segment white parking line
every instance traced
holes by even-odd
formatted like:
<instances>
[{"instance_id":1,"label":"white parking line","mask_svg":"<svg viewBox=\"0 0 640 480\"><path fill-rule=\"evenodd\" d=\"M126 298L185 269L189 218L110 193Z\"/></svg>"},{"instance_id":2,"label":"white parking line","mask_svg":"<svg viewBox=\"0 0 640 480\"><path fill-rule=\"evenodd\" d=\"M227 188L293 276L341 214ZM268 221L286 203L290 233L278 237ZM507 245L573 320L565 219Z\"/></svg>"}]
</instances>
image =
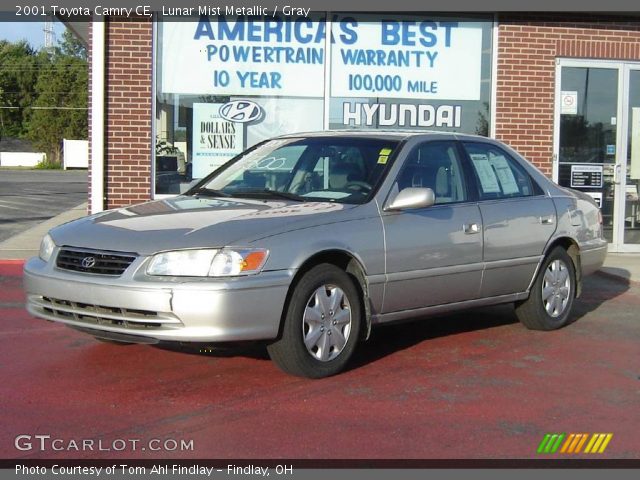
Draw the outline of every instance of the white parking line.
<instances>
[{"instance_id":1,"label":"white parking line","mask_svg":"<svg viewBox=\"0 0 640 480\"><path fill-rule=\"evenodd\" d=\"M19 197L11 196L10 199L4 198L0 199L0 203L4 203L10 205L21 206L25 209L31 205L42 205L43 203L42 199L33 198L25 197Z\"/></svg>"},{"instance_id":2,"label":"white parking line","mask_svg":"<svg viewBox=\"0 0 640 480\"><path fill-rule=\"evenodd\" d=\"M23 211L26 209L22 208L18 208L13 206L8 205L4 205L6 202L2 200L0 200L0 206L3 208L11 209L14 210Z\"/></svg>"}]
</instances>

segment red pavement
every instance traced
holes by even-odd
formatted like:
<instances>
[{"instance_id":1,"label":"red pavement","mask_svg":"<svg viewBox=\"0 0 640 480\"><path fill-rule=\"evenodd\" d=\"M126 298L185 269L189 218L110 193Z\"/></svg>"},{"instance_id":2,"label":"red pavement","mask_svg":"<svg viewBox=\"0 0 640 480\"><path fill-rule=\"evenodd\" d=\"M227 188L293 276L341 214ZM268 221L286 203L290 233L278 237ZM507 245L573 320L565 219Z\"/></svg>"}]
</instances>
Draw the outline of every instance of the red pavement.
<instances>
[{"instance_id":1,"label":"red pavement","mask_svg":"<svg viewBox=\"0 0 640 480\"><path fill-rule=\"evenodd\" d=\"M281 374L259 348L240 350L234 354L190 353L145 346L118 346L105 344L67 328L30 317L23 308L20 262L0 262L0 450L0 458L246 458L332 459L523 458L541 458L535 451L546 432L613 433L614 437L601 458L640 458L640 287L599 276L590 277L576 309L577 322L557 332L531 332L516 324L511 307L499 307L376 330L371 340L360 348L353 369L339 376L314 382ZM81 444L83 439L94 439L94 451L41 451L34 438L32 450L20 451L13 446L16 435L44 435ZM130 445L139 438L138 449L153 439L193 440L193 451L133 451ZM99 439L102 447L129 445L123 452L97 451ZM584 453L577 458L594 458Z\"/></svg>"}]
</instances>

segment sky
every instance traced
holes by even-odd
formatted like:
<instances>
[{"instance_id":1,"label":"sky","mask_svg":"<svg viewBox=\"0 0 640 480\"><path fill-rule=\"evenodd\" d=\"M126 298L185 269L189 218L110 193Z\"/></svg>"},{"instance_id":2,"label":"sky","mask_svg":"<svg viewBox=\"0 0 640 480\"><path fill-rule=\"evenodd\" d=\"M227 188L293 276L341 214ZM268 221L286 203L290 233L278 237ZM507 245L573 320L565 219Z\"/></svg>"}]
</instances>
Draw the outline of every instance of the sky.
<instances>
[{"instance_id":1,"label":"sky","mask_svg":"<svg viewBox=\"0 0 640 480\"><path fill-rule=\"evenodd\" d=\"M26 39L32 47L39 49L44 46L44 22L0 22L0 40L7 40L12 42ZM60 41L65 28L62 23L55 21L54 26L55 40Z\"/></svg>"}]
</instances>

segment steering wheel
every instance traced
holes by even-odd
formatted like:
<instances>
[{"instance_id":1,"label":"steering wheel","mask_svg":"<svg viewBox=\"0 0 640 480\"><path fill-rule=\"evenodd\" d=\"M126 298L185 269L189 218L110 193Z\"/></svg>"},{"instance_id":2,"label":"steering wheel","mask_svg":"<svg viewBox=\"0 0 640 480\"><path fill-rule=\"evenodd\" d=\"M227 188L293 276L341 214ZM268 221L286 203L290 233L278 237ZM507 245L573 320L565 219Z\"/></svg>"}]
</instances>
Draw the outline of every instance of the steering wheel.
<instances>
[{"instance_id":1,"label":"steering wheel","mask_svg":"<svg viewBox=\"0 0 640 480\"><path fill-rule=\"evenodd\" d=\"M358 190L363 192L366 193L370 192L372 188L371 185L363 181L353 180L355 181L349 181L345 184L344 189Z\"/></svg>"}]
</instances>

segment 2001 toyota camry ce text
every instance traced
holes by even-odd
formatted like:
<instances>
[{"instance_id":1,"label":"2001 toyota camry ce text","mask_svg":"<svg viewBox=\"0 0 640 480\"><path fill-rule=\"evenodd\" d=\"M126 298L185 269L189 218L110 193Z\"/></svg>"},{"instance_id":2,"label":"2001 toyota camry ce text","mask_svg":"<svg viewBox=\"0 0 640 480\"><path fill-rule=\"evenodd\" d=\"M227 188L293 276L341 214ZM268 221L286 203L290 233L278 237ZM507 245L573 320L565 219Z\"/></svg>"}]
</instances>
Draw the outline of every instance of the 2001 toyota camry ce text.
<instances>
[{"instance_id":1,"label":"2001 toyota camry ce text","mask_svg":"<svg viewBox=\"0 0 640 480\"><path fill-rule=\"evenodd\" d=\"M580 294L581 278L602 266L606 252L600 212L589 196L557 186L510 148L490 139L454 134L382 132L326 133L283 136L259 144L227 163L183 195L92 215L52 229L43 240L39 256L27 261L24 275L29 313L116 342L156 343L166 341L220 343L254 340L266 341L270 356L285 372L308 377L324 377L343 370L359 341L367 338L373 325L477 306L514 302L519 320L529 329L552 330L569 323L573 301Z\"/></svg>"}]
</instances>

